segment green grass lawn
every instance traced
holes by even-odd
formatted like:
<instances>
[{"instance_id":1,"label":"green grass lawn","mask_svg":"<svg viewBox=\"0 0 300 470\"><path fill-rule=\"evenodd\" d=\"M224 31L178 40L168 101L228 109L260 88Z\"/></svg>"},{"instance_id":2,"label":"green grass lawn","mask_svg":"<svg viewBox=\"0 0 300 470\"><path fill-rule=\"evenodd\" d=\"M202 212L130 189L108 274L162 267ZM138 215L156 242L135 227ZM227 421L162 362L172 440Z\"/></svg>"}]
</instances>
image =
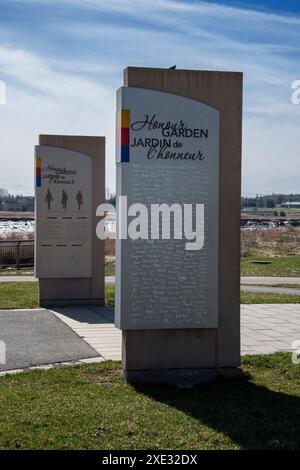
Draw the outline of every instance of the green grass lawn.
<instances>
[{"instance_id":1,"label":"green grass lawn","mask_svg":"<svg viewBox=\"0 0 300 470\"><path fill-rule=\"evenodd\" d=\"M0 282L0 309L29 308L38 308L38 283L32 282L18 282L20 283L12 282ZM249 292L241 292L241 304L260 303L300 303L300 296L289 295L269 294ZM106 285L105 292L105 302L107 306L114 306L114 292L115 288L114 285Z\"/></svg>"},{"instance_id":2,"label":"green grass lawn","mask_svg":"<svg viewBox=\"0 0 300 470\"><path fill-rule=\"evenodd\" d=\"M268 303L272 304L272 303L276 304L285 303L300 303L300 296L295 295L273 294L267 293L245 292L240 292L240 304L261 304Z\"/></svg>"},{"instance_id":3,"label":"green grass lawn","mask_svg":"<svg viewBox=\"0 0 300 470\"><path fill-rule=\"evenodd\" d=\"M0 282L0 309L28 308L39 308L38 299L38 282ZM107 306L114 306L114 285L107 285L105 289L105 302Z\"/></svg>"},{"instance_id":4,"label":"green grass lawn","mask_svg":"<svg viewBox=\"0 0 300 470\"><path fill-rule=\"evenodd\" d=\"M0 309L27 308L38 308L38 282L0 282Z\"/></svg>"},{"instance_id":5,"label":"green grass lawn","mask_svg":"<svg viewBox=\"0 0 300 470\"><path fill-rule=\"evenodd\" d=\"M241 276L278 276L295 277L300 276L300 256L292 255L294 256L263 257L261 256L250 256L241 258ZM254 260L271 261L271 264L253 264L250 262Z\"/></svg>"},{"instance_id":6,"label":"green grass lawn","mask_svg":"<svg viewBox=\"0 0 300 470\"><path fill-rule=\"evenodd\" d=\"M114 306L115 302L115 286L113 285L109 285L109 284L105 286L105 305L108 306Z\"/></svg>"},{"instance_id":7,"label":"green grass lawn","mask_svg":"<svg viewBox=\"0 0 300 470\"><path fill-rule=\"evenodd\" d=\"M213 384L196 387L192 389L179 389L162 386L129 386L123 382L119 363L110 362L44 371L34 371L0 377L0 449L215 449L251 449L255 448L300 449L300 367L292 364L290 354L276 354L267 356L244 356L242 366L246 378L242 380L221 380Z\"/></svg>"}]
</instances>

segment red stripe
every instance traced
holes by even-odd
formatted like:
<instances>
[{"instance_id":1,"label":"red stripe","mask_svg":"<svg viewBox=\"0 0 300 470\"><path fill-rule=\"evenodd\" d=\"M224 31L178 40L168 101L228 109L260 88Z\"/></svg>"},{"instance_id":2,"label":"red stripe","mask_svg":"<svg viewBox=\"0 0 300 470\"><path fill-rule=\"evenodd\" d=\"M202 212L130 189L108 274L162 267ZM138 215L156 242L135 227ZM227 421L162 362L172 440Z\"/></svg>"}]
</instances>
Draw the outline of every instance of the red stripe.
<instances>
[{"instance_id":1,"label":"red stripe","mask_svg":"<svg viewBox=\"0 0 300 470\"><path fill-rule=\"evenodd\" d=\"M122 147L124 145L129 145L129 128L122 128L121 131L121 143Z\"/></svg>"},{"instance_id":2,"label":"red stripe","mask_svg":"<svg viewBox=\"0 0 300 470\"><path fill-rule=\"evenodd\" d=\"M37 177L41 177L41 168L38 168L37 166L36 171L36 175Z\"/></svg>"}]
</instances>

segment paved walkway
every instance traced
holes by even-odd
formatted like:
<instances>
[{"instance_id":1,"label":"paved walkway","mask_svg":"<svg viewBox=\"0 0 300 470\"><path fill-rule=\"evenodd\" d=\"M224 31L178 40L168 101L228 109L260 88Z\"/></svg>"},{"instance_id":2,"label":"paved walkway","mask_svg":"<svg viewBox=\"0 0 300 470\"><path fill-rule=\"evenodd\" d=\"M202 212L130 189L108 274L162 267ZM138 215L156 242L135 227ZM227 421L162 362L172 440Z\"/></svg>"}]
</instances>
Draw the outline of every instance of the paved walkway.
<instances>
[{"instance_id":1,"label":"paved walkway","mask_svg":"<svg viewBox=\"0 0 300 470\"><path fill-rule=\"evenodd\" d=\"M242 354L266 354L281 351L292 351L292 345L293 341L300 340L300 304L250 304L252 305L241 305L241 342ZM53 311L56 315L76 332L80 336L92 346L100 355L106 359L121 360L121 332L113 325L113 310L107 311L101 307L89 308L70 308L72 307Z\"/></svg>"},{"instance_id":2,"label":"paved walkway","mask_svg":"<svg viewBox=\"0 0 300 470\"><path fill-rule=\"evenodd\" d=\"M241 305L241 336L242 354L266 354L281 351L292 351L292 345L293 341L300 341L300 304L252 304L250 305Z\"/></svg>"},{"instance_id":3,"label":"paved walkway","mask_svg":"<svg viewBox=\"0 0 300 470\"><path fill-rule=\"evenodd\" d=\"M291 295L296 295L300 296L300 288L292 288L274 287L270 287L266 285L262 286L252 285L241 285L241 291L251 292L262 293L276 294Z\"/></svg>"},{"instance_id":4,"label":"paved walkway","mask_svg":"<svg viewBox=\"0 0 300 470\"><path fill-rule=\"evenodd\" d=\"M37 282L37 279L33 276L18 276L11 275L7 276L1 275L0 278L0 282Z\"/></svg>"},{"instance_id":5,"label":"paved walkway","mask_svg":"<svg viewBox=\"0 0 300 470\"><path fill-rule=\"evenodd\" d=\"M37 278L33 276L0 276L0 282L37 282ZM105 283L108 284L114 284L115 282L115 276L105 276Z\"/></svg>"},{"instance_id":6,"label":"paved walkway","mask_svg":"<svg viewBox=\"0 0 300 470\"><path fill-rule=\"evenodd\" d=\"M0 275L0 282L37 282L37 278L34 277L29 275L25 276L12 275L8 276ZM112 284L116 283L115 282L115 276L106 276L105 279L105 283Z\"/></svg>"},{"instance_id":7,"label":"paved walkway","mask_svg":"<svg viewBox=\"0 0 300 470\"><path fill-rule=\"evenodd\" d=\"M114 326L114 313L112 308L96 307L69 307L53 310L41 309L0 311L0 341L5 341L7 348L7 364L0 367L0 376L6 371L45 365L49 367L67 365L74 362L78 363L99 361L108 359L121 360L121 331ZM300 341L300 304L254 304L241 306L241 354L267 354L282 351L293 351L293 341Z\"/></svg>"},{"instance_id":8,"label":"paved walkway","mask_svg":"<svg viewBox=\"0 0 300 470\"><path fill-rule=\"evenodd\" d=\"M262 285L260 284L272 285L291 284L300 286L300 277L269 277L249 276L241 277L241 284L244 285ZM35 282L38 280L33 276L13 276L15 275L8 276L0 275L0 282ZM115 282L115 276L106 276L104 282L114 284Z\"/></svg>"},{"instance_id":9,"label":"paved walkway","mask_svg":"<svg viewBox=\"0 0 300 470\"><path fill-rule=\"evenodd\" d=\"M114 326L114 310L109 308L101 307L69 307L65 308L51 310L56 316L71 328L105 359L117 360L121 360L121 331Z\"/></svg>"},{"instance_id":10,"label":"paved walkway","mask_svg":"<svg viewBox=\"0 0 300 470\"><path fill-rule=\"evenodd\" d=\"M58 319L51 311L44 309L34 309L30 310L0 310L0 341L4 342L6 346L6 364L0 363L0 372L9 370L26 368L34 366L71 361L76 361L89 358L96 358L100 355L92 347Z\"/></svg>"},{"instance_id":11,"label":"paved walkway","mask_svg":"<svg viewBox=\"0 0 300 470\"><path fill-rule=\"evenodd\" d=\"M267 285L275 285L290 284L299 285L300 287L300 277L269 277L263 276L265 277L259 276L244 276L242 277L241 278L241 284L254 285L266 284Z\"/></svg>"}]
</instances>

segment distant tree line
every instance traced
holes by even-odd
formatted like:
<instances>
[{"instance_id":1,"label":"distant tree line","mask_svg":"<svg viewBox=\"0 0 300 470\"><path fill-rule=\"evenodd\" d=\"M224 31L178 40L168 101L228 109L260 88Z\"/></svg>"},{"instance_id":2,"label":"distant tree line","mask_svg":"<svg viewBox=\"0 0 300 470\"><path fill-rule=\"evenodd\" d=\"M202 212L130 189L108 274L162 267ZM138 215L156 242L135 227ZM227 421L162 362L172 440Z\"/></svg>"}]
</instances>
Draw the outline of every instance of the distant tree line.
<instances>
[{"instance_id":1,"label":"distant tree line","mask_svg":"<svg viewBox=\"0 0 300 470\"><path fill-rule=\"evenodd\" d=\"M258 195L255 197L247 197L241 196L241 208L251 208L255 207L260 208L274 208L285 202L300 202L300 194L288 194L290 195L282 194L274 194L270 195L263 195L265 196Z\"/></svg>"},{"instance_id":2,"label":"distant tree line","mask_svg":"<svg viewBox=\"0 0 300 470\"><path fill-rule=\"evenodd\" d=\"M8 194L9 195L4 195L0 196L0 200L3 202L7 202L18 201L25 199L24 198L28 199L32 199L35 197L33 196L25 196L21 194L20 195L16 195Z\"/></svg>"},{"instance_id":3,"label":"distant tree line","mask_svg":"<svg viewBox=\"0 0 300 470\"><path fill-rule=\"evenodd\" d=\"M33 196L11 195L3 195L3 193L0 197L0 212L4 211L11 212L33 212L34 210L34 198Z\"/></svg>"}]
</instances>

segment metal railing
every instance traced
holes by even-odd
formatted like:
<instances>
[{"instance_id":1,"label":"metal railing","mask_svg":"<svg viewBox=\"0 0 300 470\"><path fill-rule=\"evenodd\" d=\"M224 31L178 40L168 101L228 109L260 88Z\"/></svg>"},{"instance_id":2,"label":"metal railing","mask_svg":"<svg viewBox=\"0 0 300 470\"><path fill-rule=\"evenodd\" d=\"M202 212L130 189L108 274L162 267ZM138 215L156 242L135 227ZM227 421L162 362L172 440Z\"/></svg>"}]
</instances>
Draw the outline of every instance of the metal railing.
<instances>
[{"instance_id":1,"label":"metal railing","mask_svg":"<svg viewBox=\"0 0 300 470\"><path fill-rule=\"evenodd\" d=\"M0 267L14 267L18 269L21 267L30 267L34 266L34 240L13 240L11 241L0 241Z\"/></svg>"}]
</instances>

